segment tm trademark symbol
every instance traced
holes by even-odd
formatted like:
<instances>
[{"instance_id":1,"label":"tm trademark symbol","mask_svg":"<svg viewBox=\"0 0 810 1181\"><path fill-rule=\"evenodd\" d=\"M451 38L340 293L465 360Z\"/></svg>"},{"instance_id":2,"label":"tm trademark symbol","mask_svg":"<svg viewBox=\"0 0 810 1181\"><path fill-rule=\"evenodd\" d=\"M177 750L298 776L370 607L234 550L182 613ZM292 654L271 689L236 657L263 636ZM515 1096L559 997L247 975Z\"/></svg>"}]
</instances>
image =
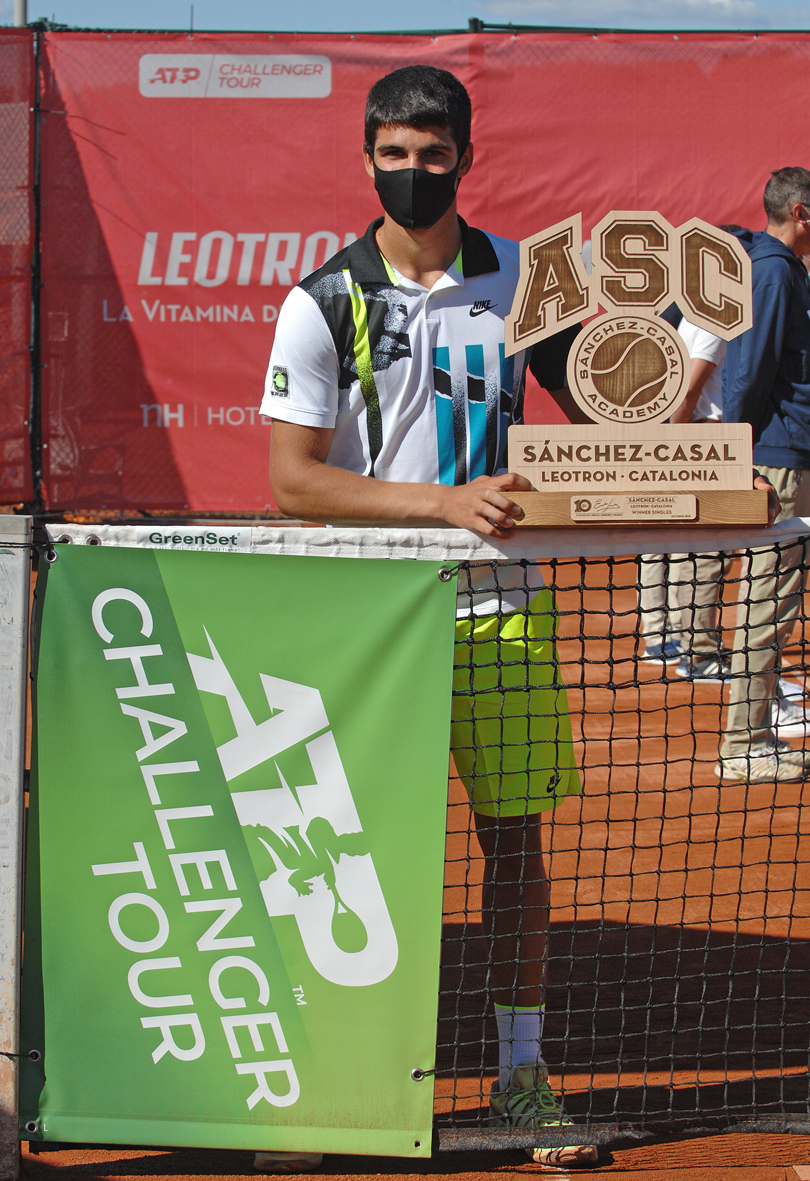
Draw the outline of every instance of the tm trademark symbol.
<instances>
[{"instance_id":1,"label":"tm trademark symbol","mask_svg":"<svg viewBox=\"0 0 810 1181\"><path fill-rule=\"evenodd\" d=\"M297 1005L306 1005L306 1001L304 998L304 991L302 986L295 986L292 990L295 997Z\"/></svg>"}]
</instances>

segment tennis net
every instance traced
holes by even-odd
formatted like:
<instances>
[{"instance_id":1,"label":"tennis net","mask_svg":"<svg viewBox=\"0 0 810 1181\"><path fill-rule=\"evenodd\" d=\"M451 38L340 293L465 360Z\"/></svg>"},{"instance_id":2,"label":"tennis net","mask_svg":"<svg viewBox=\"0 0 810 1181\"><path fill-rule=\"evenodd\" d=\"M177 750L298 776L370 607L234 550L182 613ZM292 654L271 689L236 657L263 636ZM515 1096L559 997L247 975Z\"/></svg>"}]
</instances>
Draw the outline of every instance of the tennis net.
<instances>
[{"instance_id":1,"label":"tennis net","mask_svg":"<svg viewBox=\"0 0 810 1181\"><path fill-rule=\"evenodd\" d=\"M810 845L810 803L802 769L806 734L807 605L803 595L808 546L795 532L774 534L765 547L741 536L739 547L708 536L700 554L674 549L684 538L668 540L672 553L557 557L541 563L556 604L559 677L566 687L583 790L540 816L550 889L548 941L537 969L546 975L544 1055L566 1111L597 1143L624 1133L725 1127L810 1131L809 1027L805 1000L810 954L810 895L803 878ZM436 1113L441 1142L448 1147L481 1142L529 1145L525 1131L489 1129L489 1089L497 1075L498 1039L493 1012L499 973L497 944L489 937L499 890L484 887L485 867L460 774L452 770L450 789ZM489 655L506 709L516 682L511 651ZM490 590L516 582L514 568L492 563ZM531 919L515 912L513 929L530 949ZM729 694L737 697L737 732L727 734ZM560 1130L534 1143L581 1142ZM457 649L457 665L472 662L473 640ZM616 550L629 539L604 535L603 546ZM501 743L509 744L509 727L502 715Z\"/></svg>"}]
</instances>

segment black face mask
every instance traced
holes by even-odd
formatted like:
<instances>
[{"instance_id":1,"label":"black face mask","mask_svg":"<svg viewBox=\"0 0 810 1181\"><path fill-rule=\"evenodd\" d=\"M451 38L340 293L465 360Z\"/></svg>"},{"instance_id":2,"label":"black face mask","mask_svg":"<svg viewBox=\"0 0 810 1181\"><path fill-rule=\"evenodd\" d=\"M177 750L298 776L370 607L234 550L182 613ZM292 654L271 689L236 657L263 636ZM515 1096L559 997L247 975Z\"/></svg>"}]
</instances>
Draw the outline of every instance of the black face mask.
<instances>
[{"instance_id":1,"label":"black face mask","mask_svg":"<svg viewBox=\"0 0 810 1181\"><path fill-rule=\"evenodd\" d=\"M397 224L407 229L428 228L434 225L450 207L456 194L456 182L460 161L449 173L438 173L409 168L390 170L381 170L374 164L375 187L384 210Z\"/></svg>"}]
</instances>

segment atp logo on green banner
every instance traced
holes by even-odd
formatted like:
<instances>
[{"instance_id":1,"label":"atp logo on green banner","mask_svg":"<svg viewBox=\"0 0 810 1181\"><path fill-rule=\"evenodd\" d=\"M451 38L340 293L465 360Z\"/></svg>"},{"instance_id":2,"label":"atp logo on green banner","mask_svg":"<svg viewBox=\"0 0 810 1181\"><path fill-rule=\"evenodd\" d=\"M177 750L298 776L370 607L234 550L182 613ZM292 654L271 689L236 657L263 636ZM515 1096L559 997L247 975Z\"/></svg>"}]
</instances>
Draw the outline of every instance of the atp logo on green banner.
<instances>
[{"instance_id":1,"label":"atp logo on green banner","mask_svg":"<svg viewBox=\"0 0 810 1181\"><path fill-rule=\"evenodd\" d=\"M310 962L325 979L347 987L377 984L392 974L398 959L397 941L359 816L318 689L261 674L260 678L272 716L260 723L256 722L208 634L211 657L188 655L197 689L225 698L237 735L216 749L226 781L238 784L240 776L304 741L316 782L294 791L279 772L281 788L231 793L242 827L264 830L255 834L273 862L270 875L260 883L269 916L293 915ZM260 872L260 858L253 860Z\"/></svg>"},{"instance_id":2,"label":"atp logo on green banner","mask_svg":"<svg viewBox=\"0 0 810 1181\"><path fill-rule=\"evenodd\" d=\"M428 1155L431 1141L432 1087L411 1074L434 1066L455 593L430 563L62 546L40 595L26 918L23 1044L44 1052L41 1064L25 1063L22 1102L23 1135L44 1140Z\"/></svg>"}]
</instances>

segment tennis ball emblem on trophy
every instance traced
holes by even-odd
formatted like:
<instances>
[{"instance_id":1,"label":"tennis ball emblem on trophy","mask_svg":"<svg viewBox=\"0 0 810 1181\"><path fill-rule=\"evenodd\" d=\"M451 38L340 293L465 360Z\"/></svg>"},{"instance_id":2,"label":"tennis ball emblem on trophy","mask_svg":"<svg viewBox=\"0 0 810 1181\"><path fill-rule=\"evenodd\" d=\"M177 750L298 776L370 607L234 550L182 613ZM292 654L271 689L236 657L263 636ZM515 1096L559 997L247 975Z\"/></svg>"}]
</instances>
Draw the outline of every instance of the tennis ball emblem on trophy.
<instances>
[{"instance_id":1,"label":"tennis ball emblem on trophy","mask_svg":"<svg viewBox=\"0 0 810 1181\"><path fill-rule=\"evenodd\" d=\"M663 320L654 325L637 319L607 316L588 326L590 330L581 336L573 353L572 365L580 393L587 403L587 412L596 419L611 422L640 423L658 421L669 416L680 402L688 382L688 355L678 334Z\"/></svg>"},{"instance_id":2,"label":"tennis ball emblem on trophy","mask_svg":"<svg viewBox=\"0 0 810 1181\"><path fill-rule=\"evenodd\" d=\"M574 401L593 426L511 426L509 438L509 468L529 478L537 492L514 495L524 508L528 525L631 520L640 523L767 523L766 495L751 490L751 430L747 424L667 424L688 393L691 370L689 355L681 337L659 314L674 301L688 320L728 341L751 327L751 270L749 257L736 238L695 217L676 230L657 212L617 211L606 215L592 230L592 271L589 276L582 259L582 218L578 215L520 242L520 278L506 326L507 356L576 323L583 325L569 352L567 378Z\"/></svg>"}]
</instances>

